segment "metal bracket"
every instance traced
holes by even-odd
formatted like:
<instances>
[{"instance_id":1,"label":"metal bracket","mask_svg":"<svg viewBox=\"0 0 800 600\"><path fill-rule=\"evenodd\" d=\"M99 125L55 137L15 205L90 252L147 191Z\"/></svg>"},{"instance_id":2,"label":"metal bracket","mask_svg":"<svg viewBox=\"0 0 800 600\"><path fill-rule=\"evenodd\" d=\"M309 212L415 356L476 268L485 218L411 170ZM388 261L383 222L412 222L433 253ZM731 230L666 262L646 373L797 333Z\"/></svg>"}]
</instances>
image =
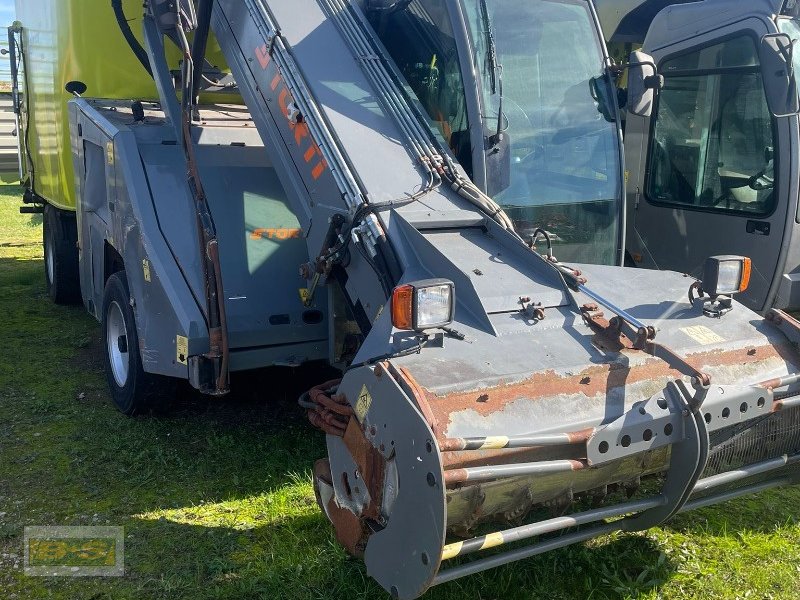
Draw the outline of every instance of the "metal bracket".
<instances>
[{"instance_id":1,"label":"metal bracket","mask_svg":"<svg viewBox=\"0 0 800 600\"><path fill-rule=\"evenodd\" d=\"M266 47L266 54L271 55L272 54L276 39L281 35L280 29L276 28L269 31L265 37Z\"/></svg>"},{"instance_id":2,"label":"metal bracket","mask_svg":"<svg viewBox=\"0 0 800 600\"><path fill-rule=\"evenodd\" d=\"M589 466L596 466L679 442L684 439L683 398L676 386L670 385L647 401L635 404L632 409L621 417L605 426L596 430L587 443L587 458Z\"/></svg>"},{"instance_id":3,"label":"metal bracket","mask_svg":"<svg viewBox=\"0 0 800 600\"><path fill-rule=\"evenodd\" d=\"M710 433L733 425L768 415L773 411L774 395L771 389L756 386L747 388L728 386L712 386L700 411Z\"/></svg>"},{"instance_id":4,"label":"metal bracket","mask_svg":"<svg viewBox=\"0 0 800 600\"><path fill-rule=\"evenodd\" d=\"M620 351L624 349L641 351L665 362L673 369L688 377L692 378L692 385L697 389L698 395L697 399L701 401L705 390L711 383L710 377L667 346L654 341L657 333L653 327L641 325L638 329L628 319L618 316L613 317L610 321L606 319L596 303L587 303L581 307L581 315L585 323L595 332L598 339L603 345L614 351Z\"/></svg>"},{"instance_id":5,"label":"metal bracket","mask_svg":"<svg viewBox=\"0 0 800 600\"><path fill-rule=\"evenodd\" d=\"M793 317L781 310L772 308L766 315L765 320L775 325L792 343L800 344L800 323Z\"/></svg>"},{"instance_id":6,"label":"metal bracket","mask_svg":"<svg viewBox=\"0 0 800 600\"><path fill-rule=\"evenodd\" d=\"M662 491L665 503L635 516L625 519L622 523L621 529L625 531L641 531L663 523L678 512L688 500L708 461L710 443L706 424L700 414L691 412L685 397L682 407L684 439L672 445L670 465ZM669 387L676 391L678 386L673 383Z\"/></svg>"},{"instance_id":7,"label":"metal bracket","mask_svg":"<svg viewBox=\"0 0 800 600\"><path fill-rule=\"evenodd\" d=\"M769 414L773 410L774 396L770 389L758 387L712 386L706 391L704 401L699 403L678 386L679 382L672 382L663 391L644 402L637 404L623 416L596 431L587 443L587 458L589 466L595 466L672 444L681 443L686 436L684 412L699 414L703 420L707 431L711 432Z\"/></svg>"}]
</instances>

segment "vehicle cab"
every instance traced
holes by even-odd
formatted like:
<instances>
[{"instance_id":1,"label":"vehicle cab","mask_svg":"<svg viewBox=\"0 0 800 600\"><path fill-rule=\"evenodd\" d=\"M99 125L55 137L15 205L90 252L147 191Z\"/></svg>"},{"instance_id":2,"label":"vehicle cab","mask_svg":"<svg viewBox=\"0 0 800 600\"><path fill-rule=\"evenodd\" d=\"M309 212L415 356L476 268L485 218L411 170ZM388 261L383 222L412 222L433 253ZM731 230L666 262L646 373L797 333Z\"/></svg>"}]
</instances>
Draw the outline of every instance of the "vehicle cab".
<instances>
[{"instance_id":1,"label":"vehicle cab","mask_svg":"<svg viewBox=\"0 0 800 600\"><path fill-rule=\"evenodd\" d=\"M640 115L628 113L625 133L626 163L629 174L627 197L628 225L627 248L630 258L637 266L679 271L700 277L706 257L714 255L746 255L752 259L752 275L749 290L738 298L755 311L800 307L800 239L793 235L798 223L798 98L794 70L800 63L800 53L794 52L794 44L800 36L800 4L795 0L753 0L747 3L722 0L707 0L664 8L651 22L642 49L653 58L664 83L650 111Z\"/></svg>"},{"instance_id":2,"label":"vehicle cab","mask_svg":"<svg viewBox=\"0 0 800 600\"><path fill-rule=\"evenodd\" d=\"M528 240L539 227L550 232L558 259L575 263L620 264L623 255L624 225L622 149L619 116L607 68L609 60L593 4L582 0L382 0L363 0L362 7L380 41L394 60L401 79L417 97L434 134L441 137L472 180L506 210L520 234Z\"/></svg>"}]
</instances>

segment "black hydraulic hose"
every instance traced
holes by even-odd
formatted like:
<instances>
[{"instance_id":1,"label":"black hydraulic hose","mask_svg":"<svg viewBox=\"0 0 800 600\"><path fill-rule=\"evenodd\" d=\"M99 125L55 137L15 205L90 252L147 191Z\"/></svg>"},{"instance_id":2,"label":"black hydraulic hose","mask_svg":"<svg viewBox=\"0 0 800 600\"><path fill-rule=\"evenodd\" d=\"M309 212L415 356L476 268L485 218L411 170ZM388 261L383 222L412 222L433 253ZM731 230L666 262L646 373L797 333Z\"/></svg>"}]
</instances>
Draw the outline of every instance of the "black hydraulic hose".
<instances>
[{"instance_id":1,"label":"black hydraulic hose","mask_svg":"<svg viewBox=\"0 0 800 600\"><path fill-rule=\"evenodd\" d=\"M198 0L197 13L198 25L195 34L192 47L192 56L194 63L193 84L192 97L197 98L199 93L201 81L203 77L208 38L210 31L210 27L213 5L213 0Z\"/></svg>"},{"instance_id":2,"label":"black hydraulic hose","mask_svg":"<svg viewBox=\"0 0 800 600\"><path fill-rule=\"evenodd\" d=\"M428 168L439 176L449 180L452 189L462 197L477 207L506 229L515 234L513 223L500 206L495 203L493 199L482 193L471 181L461 176L439 143L423 125L424 120L414 104L410 102L401 85L393 79L390 68L384 59L361 59L366 73L380 92L386 108L391 112L415 150ZM338 26L353 48L361 57L383 57L382 53L366 30L369 26L352 6L341 0L326 0L329 12L336 21Z\"/></svg>"},{"instance_id":3,"label":"black hydraulic hose","mask_svg":"<svg viewBox=\"0 0 800 600\"><path fill-rule=\"evenodd\" d=\"M152 78L153 75L152 70L147 53L135 36L125 15L121 0L111 0L111 5L114 11L117 22L124 37L130 48L143 67Z\"/></svg>"},{"instance_id":4,"label":"black hydraulic hose","mask_svg":"<svg viewBox=\"0 0 800 600\"><path fill-rule=\"evenodd\" d=\"M552 240L550 235L547 231L542 228L537 228L533 233L531 239L531 248L535 247L535 245L540 235L544 237L547 245L548 254L548 258L553 259L553 249Z\"/></svg>"}]
</instances>

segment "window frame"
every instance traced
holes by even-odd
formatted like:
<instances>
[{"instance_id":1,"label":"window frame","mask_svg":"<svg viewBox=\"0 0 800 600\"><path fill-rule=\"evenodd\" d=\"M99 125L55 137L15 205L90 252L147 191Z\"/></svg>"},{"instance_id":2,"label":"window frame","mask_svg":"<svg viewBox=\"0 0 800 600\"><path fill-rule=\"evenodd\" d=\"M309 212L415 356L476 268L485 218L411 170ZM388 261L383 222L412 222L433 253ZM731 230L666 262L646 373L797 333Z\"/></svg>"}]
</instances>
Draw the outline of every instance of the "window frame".
<instances>
[{"instance_id":1,"label":"window frame","mask_svg":"<svg viewBox=\"0 0 800 600\"><path fill-rule=\"evenodd\" d=\"M387 59L390 63L394 75L418 109L428 132L442 144L444 151L460 164L455 152L450 146L449 142L436 124L437 120L429 113L428 108L424 103L403 67L397 60L379 31L371 24L370 33L375 41L385 50ZM417 0L422 10L428 13L428 8L425 3L439 2L444 12L444 21L450 27L456 56L456 63L458 67L458 74L461 80L462 99L464 103L464 117L466 121L466 128L458 131L464 132L471 141L471 136L473 116L469 105L470 101L468 89L464 82L465 76L461 54L459 35L453 16L453 9L449 0ZM431 23L436 26L432 16ZM451 125L449 121L443 121Z\"/></svg>"},{"instance_id":2,"label":"window frame","mask_svg":"<svg viewBox=\"0 0 800 600\"><path fill-rule=\"evenodd\" d=\"M649 204L658 207L742 217L761 220L767 219L775 213L779 203L777 196L781 180L780 161L773 157L774 180L772 197L767 210L757 212L724 208L692 205L687 203L663 201L653 199L650 192L654 169L653 160L656 128L660 114L662 90L656 97L653 114L650 119L645 176L642 183L643 191L642 195ZM667 74L663 68L666 63L681 57L700 52L705 49L720 45L730 40L745 37L750 38L757 57L760 40L752 30L744 29L664 56L658 63L658 71L665 79L670 78L747 73L756 73L760 75L763 90L766 100L766 92L763 88L763 70L760 63L751 66L721 67L713 69L683 69ZM778 147L779 128L776 118L770 114L773 148Z\"/></svg>"}]
</instances>

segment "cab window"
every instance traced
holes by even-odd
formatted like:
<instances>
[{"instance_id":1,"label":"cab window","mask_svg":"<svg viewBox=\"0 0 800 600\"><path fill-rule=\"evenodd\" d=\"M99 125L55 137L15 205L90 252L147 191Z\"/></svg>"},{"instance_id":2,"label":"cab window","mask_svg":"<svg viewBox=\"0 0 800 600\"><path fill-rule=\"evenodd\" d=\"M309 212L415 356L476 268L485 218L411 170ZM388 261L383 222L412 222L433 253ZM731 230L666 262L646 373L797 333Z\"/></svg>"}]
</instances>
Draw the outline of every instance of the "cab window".
<instances>
[{"instance_id":1,"label":"cab window","mask_svg":"<svg viewBox=\"0 0 800 600\"><path fill-rule=\"evenodd\" d=\"M749 36L741 36L664 62L660 69L665 78L665 86L660 95L652 135L649 176L646 183L647 197L651 202L704 210L764 215L772 211L774 206L773 121L766 102L755 43Z\"/></svg>"},{"instance_id":2,"label":"cab window","mask_svg":"<svg viewBox=\"0 0 800 600\"><path fill-rule=\"evenodd\" d=\"M413 0L398 10L368 12L368 17L375 31L429 116L433 125L446 142L468 174L472 176L472 157L465 95L458 54L448 11L445 0Z\"/></svg>"}]
</instances>

